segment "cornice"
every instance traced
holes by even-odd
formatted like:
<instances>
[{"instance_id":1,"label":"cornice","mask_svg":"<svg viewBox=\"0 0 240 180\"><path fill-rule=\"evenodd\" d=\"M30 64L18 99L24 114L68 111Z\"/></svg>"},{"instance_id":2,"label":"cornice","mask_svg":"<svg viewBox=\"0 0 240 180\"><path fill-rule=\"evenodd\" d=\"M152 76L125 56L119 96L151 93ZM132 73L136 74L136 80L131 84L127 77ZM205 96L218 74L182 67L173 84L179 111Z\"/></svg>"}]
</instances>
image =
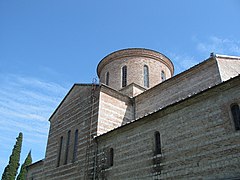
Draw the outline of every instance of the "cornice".
<instances>
[{"instance_id":1,"label":"cornice","mask_svg":"<svg viewBox=\"0 0 240 180\"><path fill-rule=\"evenodd\" d=\"M170 59L164 55L156 51L142 48L127 48L129 49L124 49L116 51L104 57L99 63L97 67L97 73L100 78L100 73L105 65L109 64L110 62L124 58L131 57L145 57L153 59L158 61L166 65L169 69L171 73L172 76L174 72L174 66Z\"/></svg>"}]
</instances>

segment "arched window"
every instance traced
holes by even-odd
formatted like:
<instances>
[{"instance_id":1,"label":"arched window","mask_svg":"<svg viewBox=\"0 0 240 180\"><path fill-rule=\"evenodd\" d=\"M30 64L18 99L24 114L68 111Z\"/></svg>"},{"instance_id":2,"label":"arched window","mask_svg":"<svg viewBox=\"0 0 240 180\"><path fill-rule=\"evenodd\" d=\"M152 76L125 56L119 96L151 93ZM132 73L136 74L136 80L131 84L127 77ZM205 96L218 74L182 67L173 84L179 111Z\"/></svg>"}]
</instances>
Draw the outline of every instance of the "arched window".
<instances>
[{"instance_id":1,"label":"arched window","mask_svg":"<svg viewBox=\"0 0 240 180\"><path fill-rule=\"evenodd\" d=\"M69 145L70 141L70 136L71 132L69 129L67 137L66 149L65 156L65 160L64 164L67 164L68 158Z\"/></svg>"},{"instance_id":2,"label":"arched window","mask_svg":"<svg viewBox=\"0 0 240 180\"><path fill-rule=\"evenodd\" d=\"M63 138L61 135L60 142L58 155L57 166L58 167L59 167L61 158L61 154L63 142Z\"/></svg>"},{"instance_id":3,"label":"arched window","mask_svg":"<svg viewBox=\"0 0 240 180\"><path fill-rule=\"evenodd\" d=\"M236 130L240 130L240 114L239 105L237 104L233 104L231 107L231 111L235 127Z\"/></svg>"},{"instance_id":4,"label":"arched window","mask_svg":"<svg viewBox=\"0 0 240 180\"><path fill-rule=\"evenodd\" d=\"M144 87L147 87L148 89L149 85L149 69L147 65L144 65Z\"/></svg>"},{"instance_id":5,"label":"arched window","mask_svg":"<svg viewBox=\"0 0 240 180\"><path fill-rule=\"evenodd\" d=\"M106 73L105 81L106 85L109 85L109 72Z\"/></svg>"},{"instance_id":6,"label":"arched window","mask_svg":"<svg viewBox=\"0 0 240 180\"><path fill-rule=\"evenodd\" d=\"M162 82L166 80L166 76L164 71L162 69L161 74L161 80Z\"/></svg>"},{"instance_id":7,"label":"arched window","mask_svg":"<svg viewBox=\"0 0 240 180\"><path fill-rule=\"evenodd\" d=\"M109 153L109 165L110 167L113 166L114 155L114 151L113 148L110 148Z\"/></svg>"},{"instance_id":8,"label":"arched window","mask_svg":"<svg viewBox=\"0 0 240 180\"><path fill-rule=\"evenodd\" d=\"M127 66L123 66L122 69L122 87L125 87L127 84Z\"/></svg>"},{"instance_id":9,"label":"arched window","mask_svg":"<svg viewBox=\"0 0 240 180\"><path fill-rule=\"evenodd\" d=\"M77 151L78 139L78 130L79 129L75 130L74 144L73 151L73 155L72 162L75 162L76 158Z\"/></svg>"},{"instance_id":10,"label":"arched window","mask_svg":"<svg viewBox=\"0 0 240 180\"><path fill-rule=\"evenodd\" d=\"M161 143L160 134L157 130L155 133L155 154L161 154Z\"/></svg>"}]
</instances>

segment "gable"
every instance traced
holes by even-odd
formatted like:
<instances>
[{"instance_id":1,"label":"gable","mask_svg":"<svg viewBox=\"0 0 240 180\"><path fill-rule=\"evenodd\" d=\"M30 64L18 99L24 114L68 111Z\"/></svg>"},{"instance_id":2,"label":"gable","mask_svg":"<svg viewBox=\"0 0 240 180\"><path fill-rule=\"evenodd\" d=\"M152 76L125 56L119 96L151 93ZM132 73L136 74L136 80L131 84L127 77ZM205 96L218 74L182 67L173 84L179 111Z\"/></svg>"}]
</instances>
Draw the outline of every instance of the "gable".
<instances>
[{"instance_id":1,"label":"gable","mask_svg":"<svg viewBox=\"0 0 240 180\"><path fill-rule=\"evenodd\" d=\"M90 94L91 92L92 87L93 89L93 84L74 84L72 87L60 103L53 113L50 117L49 120L50 122L58 115L59 111L64 111L65 107L68 106L75 101L78 101L79 98L83 98ZM97 85L96 85L94 86L99 86Z\"/></svg>"}]
</instances>

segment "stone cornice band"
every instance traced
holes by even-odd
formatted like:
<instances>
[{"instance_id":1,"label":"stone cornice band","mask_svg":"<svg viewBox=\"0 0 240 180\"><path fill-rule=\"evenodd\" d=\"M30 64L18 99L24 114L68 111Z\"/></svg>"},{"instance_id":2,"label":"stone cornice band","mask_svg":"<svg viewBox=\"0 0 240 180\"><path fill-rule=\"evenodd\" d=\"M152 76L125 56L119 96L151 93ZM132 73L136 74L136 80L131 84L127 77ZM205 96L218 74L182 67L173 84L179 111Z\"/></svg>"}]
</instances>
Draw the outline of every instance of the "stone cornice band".
<instances>
[{"instance_id":1,"label":"stone cornice band","mask_svg":"<svg viewBox=\"0 0 240 180\"><path fill-rule=\"evenodd\" d=\"M108 55L101 60L97 67L97 73L100 78L100 73L105 65L115 60L116 60L128 57L145 57L157 60L166 65L169 69L171 73L172 76L174 72L174 68L173 64L169 58L162 54L156 51L142 48L128 48L130 49L125 49L116 51Z\"/></svg>"}]
</instances>

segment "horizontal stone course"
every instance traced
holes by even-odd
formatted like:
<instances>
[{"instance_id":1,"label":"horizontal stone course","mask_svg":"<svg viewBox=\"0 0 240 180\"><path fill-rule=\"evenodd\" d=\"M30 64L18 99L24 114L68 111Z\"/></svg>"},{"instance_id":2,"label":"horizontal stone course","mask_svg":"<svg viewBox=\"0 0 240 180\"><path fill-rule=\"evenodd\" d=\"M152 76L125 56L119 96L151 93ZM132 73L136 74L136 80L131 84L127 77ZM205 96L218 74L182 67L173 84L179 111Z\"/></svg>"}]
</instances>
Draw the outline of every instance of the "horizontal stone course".
<instances>
[{"instance_id":1,"label":"horizontal stone course","mask_svg":"<svg viewBox=\"0 0 240 180\"><path fill-rule=\"evenodd\" d=\"M240 153L240 145L239 140L240 132L230 131L227 135L225 130L229 125L228 121L222 119L221 115L222 111L221 106L230 100L234 101L238 96L236 92L240 91L240 87L235 86L234 90L228 89L226 84L226 89L220 88L209 90L207 94L202 95L205 99L197 96L189 100L179 104L179 109L177 110L173 107L168 108L175 112L167 114L155 119L150 117L146 117L140 120L149 123L136 123L130 124L128 128L123 127L114 132L109 133L104 136L100 136L98 140L99 149L102 147L112 147L115 153L114 160L114 165L108 172L106 176L111 179L128 179L128 177L137 177L140 179L150 179L154 177L152 159L154 155L154 133L157 129L161 134L163 158L160 164L161 170L162 168L160 177L164 179L182 179L198 177L201 173L203 177L218 177L219 169L221 169L221 173L226 177L238 176L240 172L237 164L240 160L240 156L234 156ZM180 136L187 130L188 136ZM197 98L201 98L201 101L197 101ZM189 110L192 113L185 113ZM233 92L229 96L229 91ZM229 172L234 173L229 176ZM174 118L178 116L183 118Z\"/></svg>"},{"instance_id":2,"label":"horizontal stone course","mask_svg":"<svg viewBox=\"0 0 240 180\"><path fill-rule=\"evenodd\" d=\"M228 80L231 76L236 76L235 70L240 61L233 60L231 65L221 57L212 57L187 71L163 82L160 81L160 71L164 70L168 79L172 75L171 62L163 55L159 53L159 57L153 57L156 52L148 56L137 57L122 51L106 57L112 59L101 67L100 78L103 82L105 73L110 70L110 87L105 85L75 84L50 118L51 123L48 140L45 159L40 163L30 166L27 179L126 179L222 179L240 177L240 154L240 131L235 131L230 108L232 103L240 103L239 91L240 77ZM127 83L134 83L121 91L121 76L120 72L122 65L128 65L130 76ZM150 89L143 88L143 68L145 64L149 66L150 74ZM160 132L161 148L161 154L156 154L155 135L156 131ZM78 136L75 163L73 161L75 129L78 129ZM60 150L60 137L64 137L60 158L60 165L56 167ZM65 165L67 139L69 129L70 131L69 146L67 160ZM110 148L113 148L113 166L110 165ZM134 87L138 90L134 96ZM114 60L119 55L125 55Z\"/></svg>"}]
</instances>

